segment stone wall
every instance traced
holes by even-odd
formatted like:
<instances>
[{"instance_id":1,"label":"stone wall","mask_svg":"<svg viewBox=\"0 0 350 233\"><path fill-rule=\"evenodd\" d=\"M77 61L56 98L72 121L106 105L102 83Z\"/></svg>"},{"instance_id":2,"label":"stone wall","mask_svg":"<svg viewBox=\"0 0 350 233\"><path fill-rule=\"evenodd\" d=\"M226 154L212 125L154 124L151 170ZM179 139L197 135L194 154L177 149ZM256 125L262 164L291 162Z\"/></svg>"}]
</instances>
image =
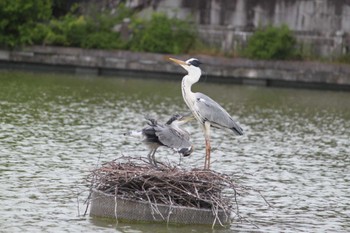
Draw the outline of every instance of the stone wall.
<instances>
[{"instance_id":1,"label":"stone wall","mask_svg":"<svg viewBox=\"0 0 350 233\"><path fill-rule=\"evenodd\" d=\"M210 43L218 45L225 51L237 49L237 44L245 44L248 37L257 27L271 24L275 26L286 24L294 31L298 41L302 44L306 53L310 53L321 56L337 56L350 52L350 0L194 0L190 1L186 0L160 0L152 2L157 2L156 7L145 7L141 14L146 17L154 11L164 12L171 16L175 16L181 18L185 18L190 16L194 19L195 23L199 24L201 38ZM137 5L146 2L141 0L129 0L130 6L136 7Z\"/></svg>"},{"instance_id":2,"label":"stone wall","mask_svg":"<svg viewBox=\"0 0 350 233\"><path fill-rule=\"evenodd\" d=\"M15 51L0 50L0 69L32 70L62 72L93 75L134 76L145 78L159 78L164 79L169 78L178 79L184 75L185 71L180 67L167 60L174 55L163 54L141 53L126 51L89 50L77 48L34 46ZM346 65L339 65L314 62L267 61L257 61L246 59L215 57L200 55L197 56L203 63L202 69L205 70L206 80L210 82L217 82L243 84L249 84L269 86L277 86L332 89L343 90L350 90L350 66ZM183 60L189 59L188 55L184 56L175 56Z\"/></svg>"},{"instance_id":3,"label":"stone wall","mask_svg":"<svg viewBox=\"0 0 350 233\"><path fill-rule=\"evenodd\" d=\"M306 55L330 57L335 57L345 54L350 53L350 0L147 0L127 0L123 1L117 0L76 0L82 4L83 12L89 12L90 8L100 8L100 10L111 9L111 13L114 13L114 9L122 2L128 7L139 11L139 15L148 19L153 12L163 12L172 17L177 17L183 19L191 18L194 23L198 24L200 37L205 41L211 44L218 46L225 52L233 52L245 45L247 40L254 30L260 26L272 25L277 26L285 24L293 30L300 45L302 52Z\"/></svg>"},{"instance_id":4,"label":"stone wall","mask_svg":"<svg viewBox=\"0 0 350 233\"><path fill-rule=\"evenodd\" d=\"M338 31L350 32L350 0L194 0L190 1L186 0L160 0L156 9L160 11L164 11L170 14L170 12L192 14L198 24L212 25L231 26L237 29L248 31L258 27L259 25L264 26L271 24L276 25L287 24L292 30L327 35L333 35ZM135 0L130 2L144 2Z\"/></svg>"}]
</instances>

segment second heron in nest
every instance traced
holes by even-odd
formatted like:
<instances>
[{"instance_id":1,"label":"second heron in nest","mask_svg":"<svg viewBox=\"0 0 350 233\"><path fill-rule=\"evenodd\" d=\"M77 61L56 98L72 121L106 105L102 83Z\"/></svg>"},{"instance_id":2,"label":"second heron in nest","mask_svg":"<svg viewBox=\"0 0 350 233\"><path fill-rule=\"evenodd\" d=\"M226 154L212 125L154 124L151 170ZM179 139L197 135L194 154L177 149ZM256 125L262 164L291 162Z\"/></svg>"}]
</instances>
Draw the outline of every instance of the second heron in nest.
<instances>
[{"instance_id":1,"label":"second heron in nest","mask_svg":"<svg viewBox=\"0 0 350 233\"><path fill-rule=\"evenodd\" d=\"M149 162L157 168L157 163L155 159L155 154L157 150L160 146L164 146L173 149L181 155L185 156L189 156L193 151L193 147L190 141L190 136L188 132L181 127L181 125L193 119L190 115L185 115L175 114L164 124L157 122L157 120L147 117L146 118L148 126L139 131L131 131L125 135L140 136L144 137L142 141L151 149L148 155Z\"/></svg>"}]
</instances>

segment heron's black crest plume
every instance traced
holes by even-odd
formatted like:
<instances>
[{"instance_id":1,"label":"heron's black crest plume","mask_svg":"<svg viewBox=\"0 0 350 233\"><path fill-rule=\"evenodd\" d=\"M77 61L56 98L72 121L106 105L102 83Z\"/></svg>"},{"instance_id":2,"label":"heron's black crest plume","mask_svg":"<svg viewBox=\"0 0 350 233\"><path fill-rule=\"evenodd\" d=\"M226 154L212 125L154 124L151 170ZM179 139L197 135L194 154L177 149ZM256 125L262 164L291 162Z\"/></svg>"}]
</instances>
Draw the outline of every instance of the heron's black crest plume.
<instances>
[{"instance_id":1,"label":"heron's black crest plume","mask_svg":"<svg viewBox=\"0 0 350 233\"><path fill-rule=\"evenodd\" d=\"M194 66L198 67L202 64L204 64L198 60L198 59L194 59L189 62L189 63Z\"/></svg>"}]
</instances>

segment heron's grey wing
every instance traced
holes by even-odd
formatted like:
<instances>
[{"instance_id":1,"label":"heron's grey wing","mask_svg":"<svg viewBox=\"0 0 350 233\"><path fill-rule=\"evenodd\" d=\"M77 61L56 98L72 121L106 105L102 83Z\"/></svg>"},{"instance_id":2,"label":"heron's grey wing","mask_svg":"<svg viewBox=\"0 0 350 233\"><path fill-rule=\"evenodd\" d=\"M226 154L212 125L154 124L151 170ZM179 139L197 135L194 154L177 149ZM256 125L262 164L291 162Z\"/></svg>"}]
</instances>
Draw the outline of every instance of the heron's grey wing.
<instances>
[{"instance_id":1,"label":"heron's grey wing","mask_svg":"<svg viewBox=\"0 0 350 233\"><path fill-rule=\"evenodd\" d=\"M164 126L160 127L156 127L156 134L158 137L159 141L165 145L178 151L179 150L183 148L187 148L191 146L191 144L189 141L189 135L183 134L168 126Z\"/></svg>"},{"instance_id":2,"label":"heron's grey wing","mask_svg":"<svg viewBox=\"0 0 350 233\"><path fill-rule=\"evenodd\" d=\"M227 111L223 108L215 101L209 97L201 93L195 93L196 99L194 106L197 111L198 111L199 115L203 120L204 121L208 121L215 127L224 128L228 128L235 132L238 135L243 135L243 130L233 119Z\"/></svg>"},{"instance_id":3,"label":"heron's grey wing","mask_svg":"<svg viewBox=\"0 0 350 233\"><path fill-rule=\"evenodd\" d=\"M149 116L145 116L145 118L148 122L146 123L150 126L154 126L158 124L157 120L156 119Z\"/></svg>"}]
</instances>

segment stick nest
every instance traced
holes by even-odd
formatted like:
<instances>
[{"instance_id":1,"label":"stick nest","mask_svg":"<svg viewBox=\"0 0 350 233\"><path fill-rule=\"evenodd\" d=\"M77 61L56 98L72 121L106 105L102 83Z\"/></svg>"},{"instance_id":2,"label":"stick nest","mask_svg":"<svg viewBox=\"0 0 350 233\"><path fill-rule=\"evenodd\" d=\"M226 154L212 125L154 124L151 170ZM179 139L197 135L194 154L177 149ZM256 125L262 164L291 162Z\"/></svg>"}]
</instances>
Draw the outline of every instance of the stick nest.
<instances>
[{"instance_id":1,"label":"stick nest","mask_svg":"<svg viewBox=\"0 0 350 233\"><path fill-rule=\"evenodd\" d=\"M235 183L232 178L227 175L210 170L194 169L188 170L175 166L161 164L158 169L153 167L146 161L141 159L122 157L124 158L116 160L103 164L100 168L93 170L88 180L91 182L93 188L125 199L149 202L153 204L163 204L175 206L181 206L198 208L211 209L216 212L222 210L229 214L232 208L235 204L238 216L238 207L236 199L238 193L245 191Z\"/></svg>"}]
</instances>

